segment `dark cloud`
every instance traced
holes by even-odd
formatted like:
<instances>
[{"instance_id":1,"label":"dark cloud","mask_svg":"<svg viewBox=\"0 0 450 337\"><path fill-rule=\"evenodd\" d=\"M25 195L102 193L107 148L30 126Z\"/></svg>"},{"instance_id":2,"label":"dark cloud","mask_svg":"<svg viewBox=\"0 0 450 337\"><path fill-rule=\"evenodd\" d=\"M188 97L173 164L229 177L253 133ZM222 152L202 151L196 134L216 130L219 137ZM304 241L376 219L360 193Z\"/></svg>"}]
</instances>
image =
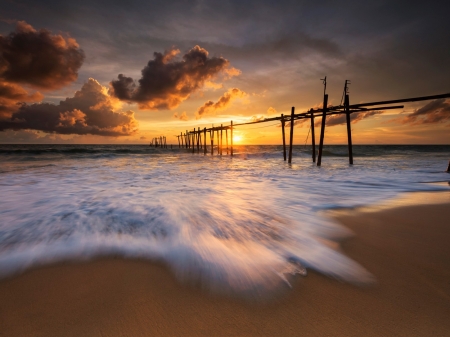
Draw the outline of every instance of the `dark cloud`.
<instances>
[{"instance_id":1,"label":"dark cloud","mask_svg":"<svg viewBox=\"0 0 450 337\"><path fill-rule=\"evenodd\" d=\"M0 36L0 79L5 82L20 83L25 84L44 89L58 89L76 80L78 75L78 71L84 60L84 52L80 49L76 40L68 36L56 35L52 35L50 31L43 29L37 31L30 25L23 21L18 21L15 31L6 36Z\"/></svg>"},{"instance_id":2,"label":"dark cloud","mask_svg":"<svg viewBox=\"0 0 450 337\"><path fill-rule=\"evenodd\" d=\"M243 97L248 94L237 88L233 88L224 93L218 100L217 102L209 101L205 102L196 112L196 119L199 119L208 114L214 114L218 111L223 110L230 104L233 99Z\"/></svg>"},{"instance_id":3,"label":"dark cloud","mask_svg":"<svg viewBox=\"0 0 450 337\"><path fill-rule=\"evenodd\" d=\"M350 117L351 123L355 124L364 119L380 114L381 114L385 111L371 111L363 112L365 111L361 111L359 112L355 112L351 113ZM326 126L334 126L344 124L346 124L346 115L344 114L338 114L340 115L335 115L327 116L326 121ZM321 118L317 118L315 122L315 126L321 126Z\"/></svg>"},{"instance_id":4,"label":"dark cloud","mask_svg":"<svg viewBox=\"0 0 450 337\"><path fill-rule=\"evenodd\" d=\"M446 99L439 99L430 102L421 108L416 110L414 113L410 114L400 121L406 124L424 124L445 122L450 121L450 100Z\"/></svg>"},{"instance_id":5,"label":"dark cloud","mask_svg":"<svg viewBox=\"0 0 450 337\"><path fill-rule=\"evenodd\" d=\"M360 111L362 112L355 112L350 115L350 117L351 123L355 124L364 119L380 114L381 114L385 111L370 111L366 112ZM343 114L339 115L333 115L329 117L327 117L326 121L326 125L329 126L333 126L343 124L347 123L346 122L346 116Z\"/></svg>"},{"instance_id":6,"label":"dark cloud","mask_svg":"<svg viewBox=\"0 0 450 337\"><path fill-rule=\"evenodd\" d=\"M221 73L231 76L236 75L238 71L233 68L229 68L229 61L221 57L208 57L208 52L197 45L186 53L179 62L175 59L180 50L173 49L163 53L154 52L154 59L149 61L147 65L142 71L142 75L137 84L132 78L119 74L117 80L111 82L111 94L120 99L125 101L138 103L140 109L161 110L175 108L183 101L189 98L190 94L202 87L205 83Z\"/></svg>"},{"instance_id":7,"label":"dark cloud","mask_svg":"<svg viewBox=\"0 0 450 337\"><path fill-rule=\"evenodd\" d=\"M0 131L9 129L16 130L28 129L54 133L67 134L77 134L81 135L88 134L106 136L118 136L131 135L137 131L137 121L135 120L133 111L119 112L115 111L120 104L116 99L109 96L106 89L93 79L89 79L83 86L72 98L67 98L58 105L46 103L27 105L23 103L15 113L7 120L0 121Z\"/></svg>"}]
</instances>

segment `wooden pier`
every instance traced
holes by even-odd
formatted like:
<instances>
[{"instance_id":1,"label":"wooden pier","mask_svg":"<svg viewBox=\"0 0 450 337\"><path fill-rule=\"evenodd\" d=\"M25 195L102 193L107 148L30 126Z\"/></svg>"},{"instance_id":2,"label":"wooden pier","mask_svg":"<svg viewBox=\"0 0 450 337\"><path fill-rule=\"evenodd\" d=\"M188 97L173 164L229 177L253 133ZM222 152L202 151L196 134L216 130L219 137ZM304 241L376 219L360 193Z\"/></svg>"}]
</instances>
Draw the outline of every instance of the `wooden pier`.
<instances>
[{"instance_id":1,"label":"wooden pier","mask_svg":"<svg viewBox=\"0 0 450 337\"><path fill-rule=\"evenodd\" d=\"M328 105L328 95L326 92L326 77L322 79L324 86L323 102L322 108L312 109L305 112L295 113L295 107L292 107L290 116L286 117L283 113L279 116L250 122L233 124L232 120L229 125L224 125L208 128L199 128L177 135L179 148L191 149L193 153L202 151L205 156L208 153L207 148L207 134L209 134L210 142L210 153L214 156L214 140L217 139L217 155L223 156L223 135L225 139L226 154L233 156L233 132L234 128L246 125L271 122L280 121L282 133L283 157L290 165L292 162L292 157L295 121L303 119L310 119L311 129L312 162L316 162L315 126L314 119L318 117L322 118L321 122L319 144L317 155L317 167L322 165L323 148L325 139L326 120L327 116L345 114L346 119L348 151L349 165L353 164L353 149L351 129L351 119L350 117L352 113L395 109L400 109L405 106L395 104L440 99L450 97L450 93L444 94L389 100L354 104L350 104L350 98L348 88L349 80L345 81L342 104L335 106ZM288 121L290 129L289 136L289 144L288 157L286 154L285 126Z\"/></svg>"}]
</instances>

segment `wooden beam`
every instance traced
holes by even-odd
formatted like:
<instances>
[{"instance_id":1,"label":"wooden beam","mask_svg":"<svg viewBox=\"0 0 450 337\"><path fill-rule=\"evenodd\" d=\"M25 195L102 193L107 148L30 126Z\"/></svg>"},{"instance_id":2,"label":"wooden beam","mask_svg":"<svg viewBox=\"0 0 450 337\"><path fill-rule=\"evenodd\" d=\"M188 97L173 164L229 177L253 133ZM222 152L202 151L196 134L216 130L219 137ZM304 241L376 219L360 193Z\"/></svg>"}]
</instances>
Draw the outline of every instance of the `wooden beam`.
<instances>
[{"instance_id":1,"label":"wooden beam","mask_svg":"<svg viewBox=\"0 0 450 337\"><path fill-rule=\"evenodd\" d=\"M293 141L294 123L294 119L295 107L292 107L291 112L290 132L290 141L289 152L289 156L288 163L291 164L292 162L292 153Z\"/></svg>"},{"instance_id":2,"label":"wooden beam","mask_svg":"<svg viewBox=\"0 0 450 337\"><path fill-rule=\"evenodd\" d=\"M325 94L324 96L323 107L323 111L321 125L321 130L319 147L319 151L318 155L317 166L321 166L321 162L323 150L324 137L325 127L326 117L328 98L328 94Z\"/></svg>"}]
</instances>

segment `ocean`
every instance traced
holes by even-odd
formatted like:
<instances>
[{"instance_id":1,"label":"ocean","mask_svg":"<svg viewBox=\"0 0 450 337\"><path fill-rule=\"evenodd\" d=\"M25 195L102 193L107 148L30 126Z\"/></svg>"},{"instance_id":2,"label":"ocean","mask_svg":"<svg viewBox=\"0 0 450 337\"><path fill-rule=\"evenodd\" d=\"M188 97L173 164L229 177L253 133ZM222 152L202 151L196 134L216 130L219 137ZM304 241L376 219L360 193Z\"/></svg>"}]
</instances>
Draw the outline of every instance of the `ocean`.
<instances>
[{"instance_id":1,"label":"ocean","mask_svg":"<svg viewBox=\"0 0 450 337\"><path fill-rule=\"evenodd\" d=\"M352 235L350 231L334 221L325 211L338 208L353 208L385 201L405 192L449 190L449 174L445 172L450 158L450 145L354 146L354 165L348 165L347 146L325 146L321 168L312 163L310 147L294 146L292 166L284 162L281 146L234 146L235 157L214 155L197 153L177 147L164 149L138 145L0 145L0 278L9 277L31 268L61 261L76 261L107 256L146 259L167 264L180 281L194 283L213 291L229 291L240 294L264 294L290 285L287 274L306 275L309 269L352 284L365 284L375 282L375 276L336 248L334 243Z\"/></svg>"}]
</instances>

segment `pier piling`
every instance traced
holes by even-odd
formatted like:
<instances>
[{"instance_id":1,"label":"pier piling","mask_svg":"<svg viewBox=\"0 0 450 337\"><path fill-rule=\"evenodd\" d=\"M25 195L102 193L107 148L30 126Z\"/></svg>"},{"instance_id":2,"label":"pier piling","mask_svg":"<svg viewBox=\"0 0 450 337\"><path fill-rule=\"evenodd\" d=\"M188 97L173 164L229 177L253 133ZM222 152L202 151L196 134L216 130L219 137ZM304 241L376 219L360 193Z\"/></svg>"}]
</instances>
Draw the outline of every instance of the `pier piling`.
<instances>
[{"instance_id":1,"label":"pier piling","mask_svg":"<svg viewBox=\"0 0 450 337\"><path fill-rule=\"evenodd\" d=\"M294 123L294 119L295 107L292 107L291 112L290 132L290 139L289 152L289 156L288 163L291 164L292 162L292 155L293 141Z\"/></svg>"},{"instance_id":2,"label":"pier piling","mask_svg":"<svg viewBox=\"0 0 450 337\"><path fill-rule=\"evenodd\" d=\"M325 128L326 116L328 100L328 94L324 94L323 107L322 119L321 124L321 132L320 137L319 150L317 162L317 166L321 166L322 153L323 149L324 136Z\"/></svg>"},{"instance_id":3,"label":"pier piling","mask_svg":"<svg viewBox=\"0 0 450 337\"><path fill-rule=\"evenodd\" d=\"M284 114L281 114L281 120L282 134L283 152L284 161L286 161L286 150L285 133L285 125Z\"/></svg>"},{"instance_id":4,"label":"pier piling","mask_svg":"<svg viewBox=\"0 0 450 337\"><path fill-rule=\"evenodd\" d=\"M233 156L233 121L231 121L230 128L231 146L231 156Z\"/></svg>"}]
</instances>

